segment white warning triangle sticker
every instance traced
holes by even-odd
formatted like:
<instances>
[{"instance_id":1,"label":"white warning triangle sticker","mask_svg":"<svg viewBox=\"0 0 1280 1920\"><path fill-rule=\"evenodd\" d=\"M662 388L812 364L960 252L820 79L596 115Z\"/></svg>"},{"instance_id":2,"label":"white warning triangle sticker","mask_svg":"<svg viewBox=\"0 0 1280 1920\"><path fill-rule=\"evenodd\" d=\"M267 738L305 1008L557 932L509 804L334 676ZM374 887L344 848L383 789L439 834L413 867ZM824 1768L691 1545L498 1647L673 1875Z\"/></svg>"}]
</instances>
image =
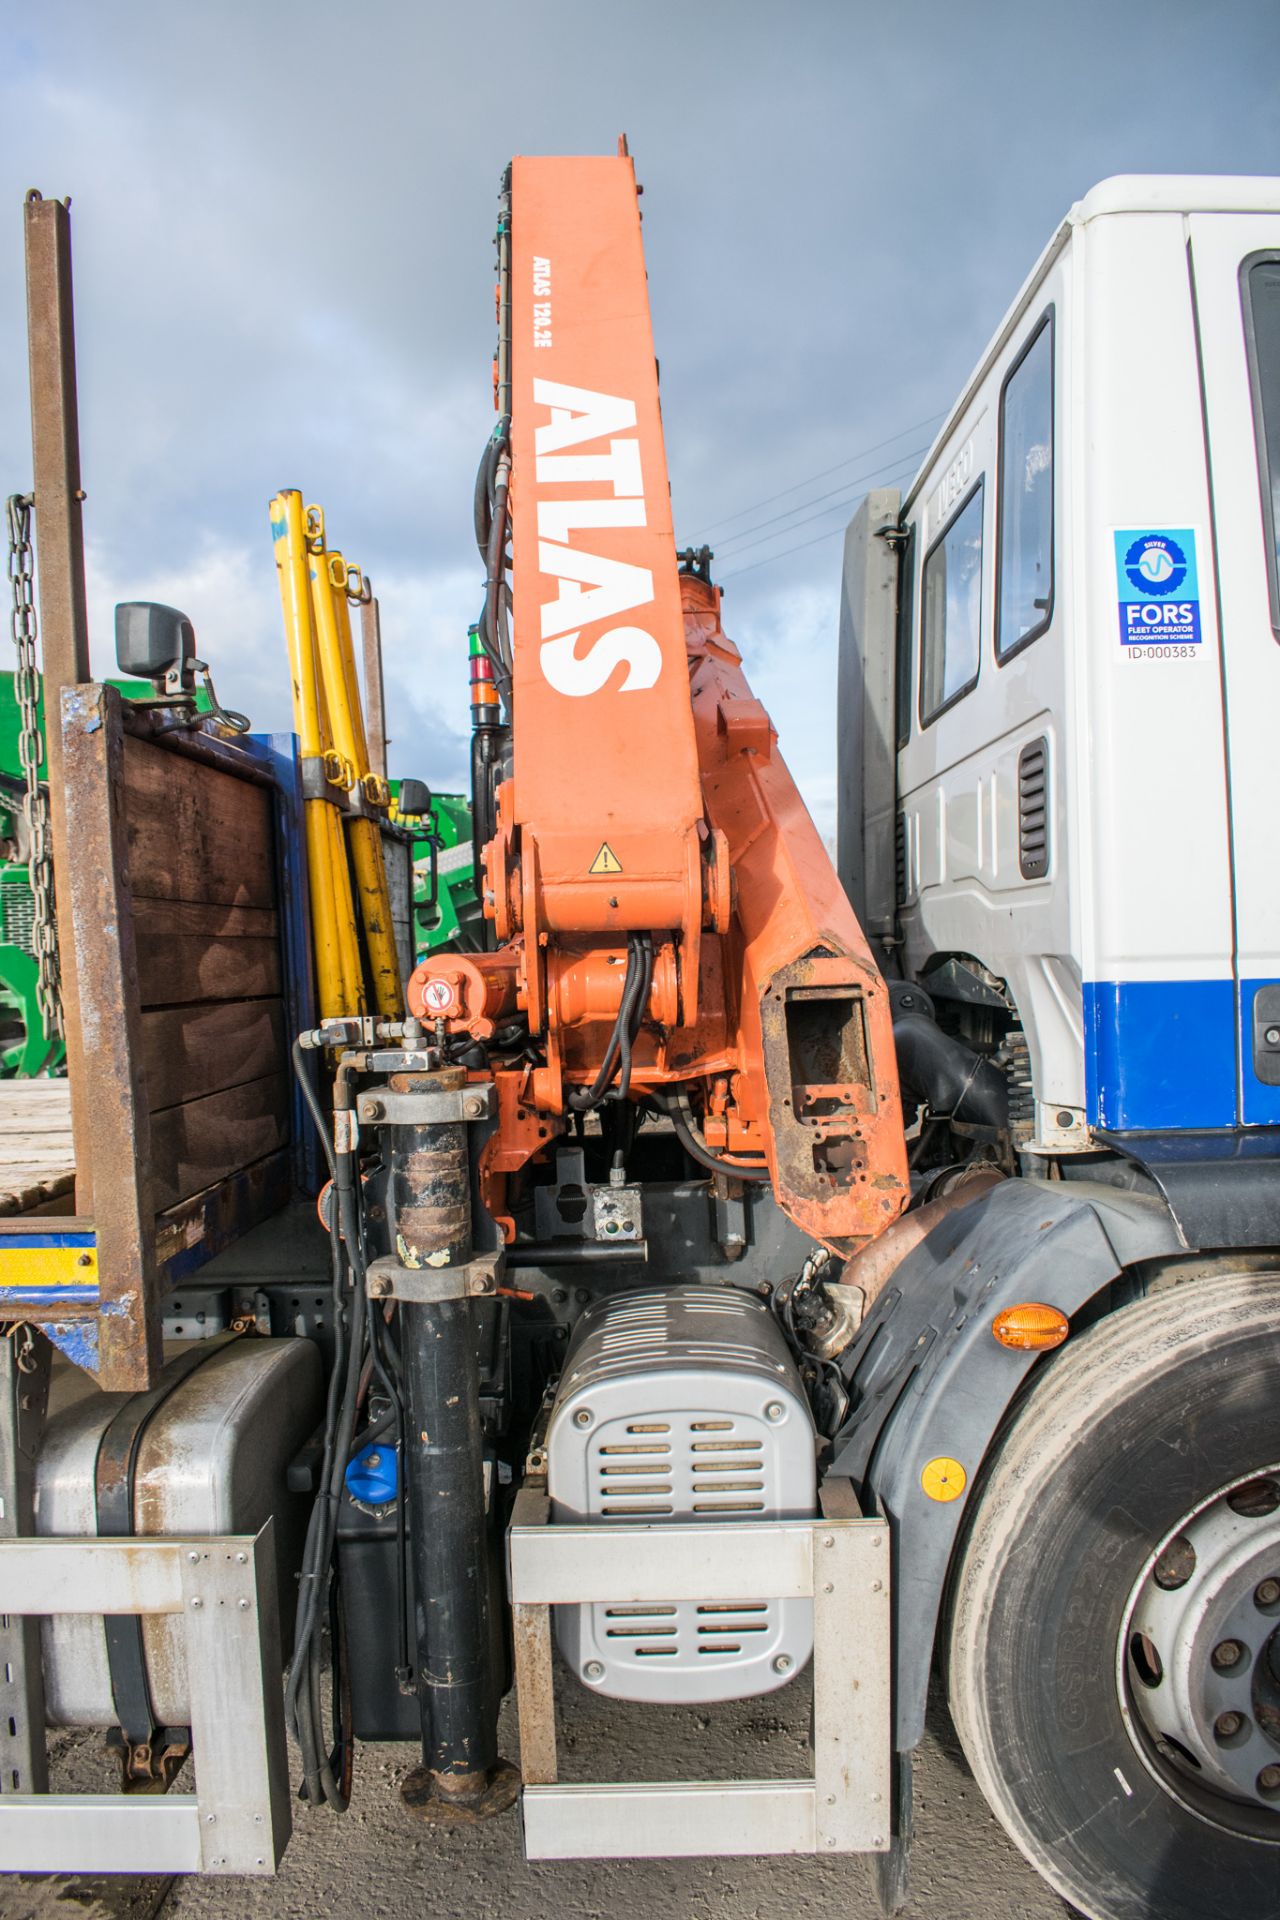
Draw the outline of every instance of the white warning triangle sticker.
<instances>
[{"instance_id":1,"label":"white warning triangle sticker","mask_svg":"<svg viewBox=\"0 0 1280 1920\"><path fill-rule=\"evenodd\" d=\"M621 863L607 842L603 842L588 871L592 875L609 875L621 873L623 869Z\"/></svg>"}]
</instances>

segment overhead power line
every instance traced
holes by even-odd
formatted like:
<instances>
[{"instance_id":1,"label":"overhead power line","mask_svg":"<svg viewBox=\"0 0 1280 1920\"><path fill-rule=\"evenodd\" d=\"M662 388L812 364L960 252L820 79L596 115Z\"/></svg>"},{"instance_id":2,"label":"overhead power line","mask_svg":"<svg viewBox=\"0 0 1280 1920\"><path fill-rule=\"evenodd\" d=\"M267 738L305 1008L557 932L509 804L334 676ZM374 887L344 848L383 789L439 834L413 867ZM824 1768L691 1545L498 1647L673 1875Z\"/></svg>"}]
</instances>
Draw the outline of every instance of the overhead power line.
<instances>
[{"instance_id":1,"label":"overhead power line","mask_svg":"<svg viewBox=\"0 0 1280 1920\"><path fill-rule=\"evenodd\" d=\"M750 504L706 528L703 538L715 533L758 510L815 482L862 460L897 441L935 425L944 418L944 412L939 412L900 431L879 442L859 450L832 466L810 474L796 483L760 500Z\"/></svg>"},{"instance_id":2,"label":"overhead power line","mask_svg":"<svg viewBox=\"0 0 1280 1920\"><path fill-rule=\"evenodd\" d=\"M731 580L741 577L745 573L767 565L792 553L800 551L820 542L834 537L842 531L839 527L827 530L803 542L740 568L722 577L721 584L726 584Z\"/></svg>"},{"instance_id":3,"label":"overhead power line","mask_svg":"<svg viewBox=\"0 0 1280 1920\"><path fill-rule=\"evenodd\" d=\"M717 552L722 553L736 542L745 541L747 545L739 549L744 552L756 543L754 536L762 533L763 529L803 512L804 508L815 507L818 511L792 521L792 527L779 528L779 532L788 532L825 512L833 512L849 502L860 490L877 481L877 470L873 469L866 474L841 483L838 487L786 510L718 544ZM895 471L904 464L913 465L928 449L926 442L918 448L903 452L893 458L888 465ZM819 504L826 500L836 500L836 506L822 508ZM778 536L763 534L765 539Z\"/></svg>"},{"instance_id":4,"label":"overhead power line","mask_svg":"<svg viewBox=\"0 0 1280 1920\"><path fill-rule=\"evenodd\" d=\"M736 567L721 577L722 584L795 553L806 549L824 540L834 538L844 533L843 527L837 526L828 529L802 542L794 544L741 567ZM913 466L908 466L902 474L885 474L882 484L890 484L895 477L900 478L913 471ZM781 537L774 534L771 538Z\"/></svg>"}]
</instances>

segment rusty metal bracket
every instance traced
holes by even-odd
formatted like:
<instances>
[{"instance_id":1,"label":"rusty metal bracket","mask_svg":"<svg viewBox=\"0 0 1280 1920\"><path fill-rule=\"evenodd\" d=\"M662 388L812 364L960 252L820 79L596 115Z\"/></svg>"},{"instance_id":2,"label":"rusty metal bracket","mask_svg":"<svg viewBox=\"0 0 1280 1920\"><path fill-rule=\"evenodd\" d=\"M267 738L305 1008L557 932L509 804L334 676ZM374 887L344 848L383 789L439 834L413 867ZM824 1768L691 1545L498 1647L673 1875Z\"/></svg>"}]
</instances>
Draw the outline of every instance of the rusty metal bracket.
<instances>
[{"instance_id":1,"label":"rusty metal bracket","mask_svg":"<svg viewBox=\"0 0 1280 1920\"><path fill-rule=\"evenodd\" d=\"M504 1252L499 1250L478 1256L470 1261L453 1266L431 1267L410 1267L403 1265L393 1256L384 1256L371 1262L366 1272L366 1290L371 1299L393 1299L416 1304L431 1304L443 1301L494 1295L504 1263Z\"/></svg>"},{"instance_id":2,"label":"rusty metal bracket","mask_svg":"<svg viewBox=\"0 0 1280 1920\"><path fill-rule=\"evenodd\" d=\"M484 1120L496 1114L496 1090L492 1082L472 1082L461 1088L422 1092L394 1092L380 1089L361 1094L357 1101L357 1114L361 1125L431 1125Z\"/></svg>"}]
</instances>

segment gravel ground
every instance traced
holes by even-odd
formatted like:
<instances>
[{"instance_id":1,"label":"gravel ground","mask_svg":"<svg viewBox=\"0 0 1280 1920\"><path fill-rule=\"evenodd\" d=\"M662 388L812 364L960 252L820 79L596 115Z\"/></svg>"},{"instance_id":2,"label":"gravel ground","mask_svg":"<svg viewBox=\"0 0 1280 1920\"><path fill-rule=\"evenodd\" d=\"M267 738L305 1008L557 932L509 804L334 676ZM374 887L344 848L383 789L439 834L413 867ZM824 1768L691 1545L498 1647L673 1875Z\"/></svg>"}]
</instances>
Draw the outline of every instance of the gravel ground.
<instances>
[{"instance_id":1,"label":"gravel ground","mask_svg":"<svg viewBox=\"0 0 1280 1920\"><path fill-rule=\"evenodd\" d=\"M426 1828L402 1807L397 1789L414 1756L405 1745L369 1745L358 1751L353 1805L344 1818L297 1807L294 1837L275 1880L96 1881L10 1880L0 1883L0 1914L7 1920L313 1920L336 1914L370 1920L473 1920L499 1912L508 1920L713 1920L875 1920L880 1912L864 1862L803 1858L527 1864L514 1812L471 1832L440 1832ZM620 1742L626 1740L627 1775L637 1778L797 1774L804 1770L807 1703L804 1677L782 1693L754 1702L696 1709L622 1708L565 1682L560 1686L562 1773L566 1779L606 1778L622 1769ZM1070 1912L1027 1866L996 1825L969 1773L944 1710L935 1703L916 1771L916 1835L912 1859L912 1895L903 1920L1062 1920ZM57 1787L89 1787L97 1780L98 1746L82 1735L60 1735L52 1743ZM517 1752L515 1717L509 1702L503 1721L504 1753Z\"/></svg>"}]
</instances>

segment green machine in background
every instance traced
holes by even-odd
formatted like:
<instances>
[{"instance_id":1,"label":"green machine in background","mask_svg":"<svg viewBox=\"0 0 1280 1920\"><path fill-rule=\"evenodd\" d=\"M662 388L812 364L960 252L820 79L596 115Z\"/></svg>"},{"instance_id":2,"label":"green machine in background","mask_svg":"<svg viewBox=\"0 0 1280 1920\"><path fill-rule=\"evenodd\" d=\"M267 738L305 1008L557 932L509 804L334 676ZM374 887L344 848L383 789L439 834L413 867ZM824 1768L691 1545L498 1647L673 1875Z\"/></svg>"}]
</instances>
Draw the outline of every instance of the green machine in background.
<instances>
[{"instance_id":1,"label":"green machine in background","mask_svg":"<svg viewBox=\"0 0 1280 1920\"><path fill-rule=\"evenodd\" d=\"M29 847L23 804L25 786L20 753L21 714L12 671L0 672L0 1079L59 1075L65 1070L65 1048L61 1039L46 1036L39 1009L33 936L34 908L28 865ZM153 690L146 681L116 678L110 682L128 699L151 698ZM208 697L203 688L193 696L199 710L208 710ZM37 707L42 739L44 735L43 689Z\"/></svg>"},{"instance_id":2,"label":"green machine in background","mask_svg":"<svg viewBox=\"0 0 1280 1920\"><path fill-rule=\"evenodd\" d=\"M27 1078L60 1074L65 1066L63 1041L45 1036L37 999L37 967L33 944L33 900L28 869L28 845L21 801L25 788L19 751L20 717L13 672L0 672L0 1078ZM479 946L480 910L475 878L470 800L459 794L434 794L428 812L408 823L414 833L414 960L450 945L466 950ZM148 698L152 690L145 681L112 680L125 697ZM392 781L392 795L399 793L399 781ZM207 704L202 689L197 703ZM39 721L44 728L43 698Z\"/></svg>"},{"instance_id":3,"label":"green machine in background","mask_svg":"<svg viewBox=\"0 0 1280 1920\"><path fill-rule=\"evenodd\" d=\"M404 822L413 830L414 910L414 960L449 946L468 951L479 946L480 909L473 856L471 807L467 797L456 794L433 794L427 811ZM400 782L392 779L393 814L396 818Z\"/></svg>"},{"instance_id":4,"label":"green machine in background","mask_svg":"<svg viewBox=\"0 0 1280 1920\"><path fill-rule=\"evenodd\" d=\"M33 938L34 910L28 867L29 846L23 807L25 788L19 749L21 718L12 671L0 673L0 1078L26 1078L62 1072L66 1055L62 1040L45 1036L37 996L37 967ZM43 735L43 697L38 714Z\"/></svg>"}]
</instances>

